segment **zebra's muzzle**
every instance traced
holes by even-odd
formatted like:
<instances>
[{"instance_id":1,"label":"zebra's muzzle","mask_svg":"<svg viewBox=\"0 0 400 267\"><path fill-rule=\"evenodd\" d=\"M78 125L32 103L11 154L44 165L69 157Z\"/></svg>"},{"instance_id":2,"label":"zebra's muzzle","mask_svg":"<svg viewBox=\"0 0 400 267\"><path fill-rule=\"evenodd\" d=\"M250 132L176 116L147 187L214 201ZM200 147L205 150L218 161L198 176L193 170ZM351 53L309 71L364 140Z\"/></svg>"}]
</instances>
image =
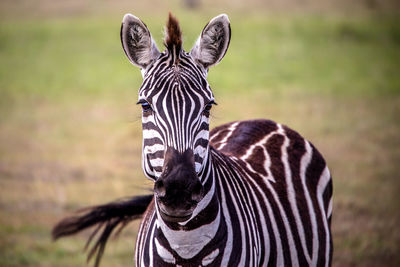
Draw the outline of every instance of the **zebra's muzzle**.
<instances>
[{"instance_id":1,"label":"zebra's muzzle","mask_svg":"<svg viewBox=\"0 0 400 267\"><path fill-rule=\"evenodd\" d=\"M174 222L180 222L188 220L191 216L193 211L202 198L203 196L203 187L196 173L194 165L194 158L193 153L190 149L181 154L172 148L168 148L165 156L163 172L160 178L155 182L154 189L156 200L160 214L165 221Z\"/></svg>"}]
</instances>

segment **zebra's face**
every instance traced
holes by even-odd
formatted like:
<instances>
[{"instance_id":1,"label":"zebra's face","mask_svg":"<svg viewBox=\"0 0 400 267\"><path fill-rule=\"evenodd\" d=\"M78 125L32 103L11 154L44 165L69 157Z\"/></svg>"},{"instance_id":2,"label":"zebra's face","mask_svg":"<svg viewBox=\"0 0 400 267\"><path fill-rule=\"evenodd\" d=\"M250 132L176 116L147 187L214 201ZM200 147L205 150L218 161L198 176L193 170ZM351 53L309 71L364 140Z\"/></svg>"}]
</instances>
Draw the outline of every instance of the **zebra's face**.
<instances>
[{"instance_id":1,"label":"zebra's face","mask_svg":"<svg viewBox=\"0 0 400 267\"><path fill-rule=\"evenodd\" d=\"M190 217L194 209L202 198L205 176L203 172L208 160L209 118L210 109L214 103L214 97L206 78L209 67L218 63L225 54L229 44L230 36L230 30L229 21L226 15L221 15L213 19L206 25L193 49L188 53L183 51L180 31L178 22L170 15L166 31L165 44L167 48L163 53L159 52L145 24L131 14L124 17L121 30L121 39L124 50L131 62L141 68L143 79L143 83L139 91L139 103L142 107L143 140L142 166L147 177L155 181L155 188L157 210L165 221L185 221Z\"/></svg>"},{"instance_id":2,"label":"zebra's face","mask_svg":"<svg viewBox=\"0 0 400 267\"><path fill-rule=\"evenodd\" d=\"M179 61L175 66L171 61L175 60L166 50L157 60L151 68L145 72L143 84L139 92L139 103L142 107L143 139L143 165L146 175L152 179L159 179L166 169L166 151L170 149L182 154L189 150L192 154L195 172L199 175L203 168L207 154L208 148L209 118L210 110L214 103L214 97L206 79L206 73L196 65L189 53L180 52Z\"/></svg>"}]
</instances>

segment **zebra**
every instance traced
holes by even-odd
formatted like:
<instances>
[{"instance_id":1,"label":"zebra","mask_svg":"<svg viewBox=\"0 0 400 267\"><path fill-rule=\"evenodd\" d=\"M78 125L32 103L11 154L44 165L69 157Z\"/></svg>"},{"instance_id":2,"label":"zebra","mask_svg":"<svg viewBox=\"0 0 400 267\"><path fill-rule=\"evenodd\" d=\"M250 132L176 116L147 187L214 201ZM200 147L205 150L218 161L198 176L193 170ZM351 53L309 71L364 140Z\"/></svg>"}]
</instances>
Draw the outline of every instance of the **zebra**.
<instances>
[{"instance_id":1,"label":"zebra","mask_svg":"<svg viewBox=\"0 0 400 267\"><path fill-rule=\"evenodd\" d=\"M154 182L154 194L133 197L85 209L80 213L62 220L53 230L53 238L57 238L73 234L94 225L98 226L93 232L88 242L103 228L89 254L89 258L95 254L98 266L108 238L115 228L119 231L130 221L143 216L136 243L135 261L137 266L331 266L333 248L330 228L332 215L332 181L330 172L324 159L315 147L295 131L282 124L263 119L231 122L209 131L210 110L216 102L207 79L208 70L222 60L229 46L231 34L230 21L225 13L210 20L190 52L185 52L182 47L182 34L177 19L170 14L167 22L164 44L166 48L164 52L159 51L146 25L134 15L128 14L123 17L121 29L121 40L124 51L130 62L141 69L143 82L139 90L138 101L142 108L143 145L142 150L142 166L145 176Z\"/></svg>"}]
</instances>

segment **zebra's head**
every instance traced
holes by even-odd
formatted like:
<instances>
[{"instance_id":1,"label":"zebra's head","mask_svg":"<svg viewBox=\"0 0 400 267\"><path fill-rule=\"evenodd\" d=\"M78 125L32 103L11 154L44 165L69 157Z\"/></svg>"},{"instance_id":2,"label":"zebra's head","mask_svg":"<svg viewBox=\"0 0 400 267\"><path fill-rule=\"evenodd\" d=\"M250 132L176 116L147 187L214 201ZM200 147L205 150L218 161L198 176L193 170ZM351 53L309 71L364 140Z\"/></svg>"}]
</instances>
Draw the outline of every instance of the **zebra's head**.
<instances>
[{"instance_id":1,"label":"zebra's head","mask_svg":"<svg viewBox=\"0 0 400 267\"><path fill-rule=\"evenodd\" d=\"M182 45L181 31L177 20L170 14L166 29L164 43L166 48L164 52L159 51L146 25L140 19L128 13L123 19L121 30L121 40L124 51L131 62L141 68L143 83L139 90L139 99L138 104L142 105L143 142L142 166L146 176L155 181L154 189L155 193L157 210L164 220L174 222L184 221L190 218L193 211L203 197L204 174L208 156L209 144L209 115L211 107L215 104L213 94L206 78L209 67L218 63L226 53L230 40L230 24L227 15L223 14L212 19L204 28L199 38L190 52L184 52Z\"/></svg>"}]
</instances>

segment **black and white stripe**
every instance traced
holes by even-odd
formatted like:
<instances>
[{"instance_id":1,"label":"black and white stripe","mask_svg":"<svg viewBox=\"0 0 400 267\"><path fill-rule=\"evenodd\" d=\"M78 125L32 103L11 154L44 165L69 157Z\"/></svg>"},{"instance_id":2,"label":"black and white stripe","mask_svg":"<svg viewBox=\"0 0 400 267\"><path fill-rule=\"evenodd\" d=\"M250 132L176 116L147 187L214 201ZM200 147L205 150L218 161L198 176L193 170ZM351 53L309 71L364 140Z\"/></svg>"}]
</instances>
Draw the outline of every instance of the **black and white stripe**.
<instances>
[{"instance_id":1,"label":"black and white stripe","mask_svg":"<svg viewBox=\"0 0 400 267\"><path fill-rule=\"evenodd\" d=\"M190 149L194 151L195 161L195 167L197 174L201 171L205 157L207 156L209 127L209 118L207 112L202 112L206 105L213 102L214 98L206 80L206 73L198 67L188 54L181 50L180 61L181 66L173 66L174 58L167 52L162 55L149 71L145 73L144 82L139 91L139 103L145 103L151 105L151 112L144 111L142 119L143 125L143 166L146 176L155 180L160 177L164 163L164 153L167 147L172 147L181 152Z\"/></svg>"}]
</instances>

